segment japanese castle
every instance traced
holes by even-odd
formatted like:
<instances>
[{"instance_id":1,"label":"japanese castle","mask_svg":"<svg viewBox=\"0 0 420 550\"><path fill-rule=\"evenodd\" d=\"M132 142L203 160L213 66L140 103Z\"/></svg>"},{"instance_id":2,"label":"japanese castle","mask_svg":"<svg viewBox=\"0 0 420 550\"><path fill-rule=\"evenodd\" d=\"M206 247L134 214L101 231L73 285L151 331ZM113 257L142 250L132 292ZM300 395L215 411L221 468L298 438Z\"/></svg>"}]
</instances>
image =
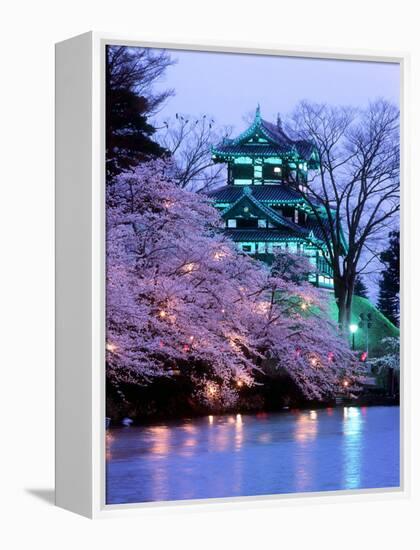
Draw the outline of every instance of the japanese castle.
<instances>
[{"instance_id":1,"label":"japanese castle","mask_svg":"<svg viewBox=\"0 0 420 550\"><path fill-rule=\"evenodd\" d=\"M224 139L219 145L212 147L212 158L215 163L227 163L227 184L209 193L214 202L214 206L220 210L225 223L225 232L237 245L239 249L268 263L275 247L286 248L292 252L305 254L317 268L317 272L310 276L310 280L319 287L332 288L333 282L330 269L322 253L327 254L323 232L305 198L308 172L319 167L316 150L312 144L306 141L294 141L287 136L282 127L280 119L274 124L263 120L258 106L252 125L235 139Z\"/></svg>"}]
</instances>

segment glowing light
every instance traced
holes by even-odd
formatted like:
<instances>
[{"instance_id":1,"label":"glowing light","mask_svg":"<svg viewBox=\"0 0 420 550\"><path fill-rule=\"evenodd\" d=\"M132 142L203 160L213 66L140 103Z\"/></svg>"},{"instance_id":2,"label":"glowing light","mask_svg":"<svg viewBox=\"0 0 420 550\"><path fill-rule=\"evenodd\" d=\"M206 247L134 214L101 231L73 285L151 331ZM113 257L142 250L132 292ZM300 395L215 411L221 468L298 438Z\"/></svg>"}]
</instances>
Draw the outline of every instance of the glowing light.
<instances>
[{"instance_id":1,"label":"glowing light","mask_svg":"<svg viewBox=\"0 0 420 550\"><path fill-rule=\"evenodd\" d=\"M117 349L117 346L114 344L108 342L106 345L106 350L112 352L110 353L114 353Z\"/></svg>"},{"instance_id":2,"label":"glowing light","mask_svg":"<svg viewBox=\"0 0 420 550\"><path fill-rule=\"evenodd\" d=\"M191 342L194 340L194 336L190 336L189 338Z\"/></svg>"},{"instance_id":3,"label":"glowing light","mask_svg":"<svg viewBox=\"0 0 420 550\"><path fill-rule=\"evenodd\" d=\"M238 346L236 344L234 339L230 337L228 339L229 345L230 345L232 349L237 350L238 348Z\"/></svg>"},{"instance_id":4,"label":"glowing light","mask_svg":"<svg viewBox=\"0 0 420 550\"><path fill-rule=\"evenodd\" d=\"M213 382L207 382L205 390L207 397L211 399L215 397L217 393L218 389L217 385Z\"/></svg>"},{"instance_id":5,"label":"glowing light","mask_svg":"<svg viewBox=\"0 0 420 550\"><path fill-rule=\"evenodd\" d=\"M182 271L185 273L190 273L196 270L197 266L198 265L193 262L189 262L183 266Z\"/></svg>"},{"instance_id":6,"label":"glowing light","mask_svg":"<svg viewBox=\"0 0 420 550\"><path fill-rule=\"evenodd\" d=\"M303 302L300 307L301 307L302 310L306 310L308 308L308 304L305 302Z\"/></svg>"},{"instance_id":7,"label":"glowing light","mask_svg":"<svg viewBox=\"0 0 420 550\"><path fill-rule=\"evenodd\" d=\"M358 325L356 324L350 324L349 327L350 331L352 334L356 333L358 329Z\"/></svg>"},{"instance_id":8,"label":"glowing light","mask_svg":"<svg viewBox=\"0 0 420 550\"><path fill-rule=\"evenodd\" d=\"M236 350L237 351L239 350L241 345L245 345L246 343L246 338L243 336L238 334L232 333L226 335L227 339L227 341L232 349Z\"/></svg>"},{"instance_id":9,"label":"glowing light","mask_svg":"<svg viewBox=\"0 0 420 550\"><path fill-rule=\"evenodd\" d=\"M190 434L195 434L197 431L197 427L192 424L187 423L182 426L183 430Z\"/></svg>"},{"instance_id":10,"label":"glowing light","mask_svg":"<svg viewBox=\"0 0 420 550\"><path fill-rule=\"evenodd\" d=\"M227 254L226 252L222 250L219 250L214 253L213 258L218 261L222 259L227 256Z\"/></svg>"},{"instance_id":11,"label":"glowing light","mask_svg":"<svg viewBox=\"0 0 420 550\"><path fill-rule=\"evenodd\" d=\"M150 435L153 442L153 445L150 450L153 454L160 455L165 455L169 452L170 446L170 441L171 433L169 429L166 425L151 427L147 430Z\"/></svg>"},{"instance_id":12,"label":"glowing light","mask_svg":"<svg viewBox=\"0 0 420 550\"><path fill-rule=\"evenodd\" d=\"M255 306L255 309L256 313L261 314L266 314L269 312L271 303L267 301L260 301L262 302L258 302Z\"/></svg>"},{"instance_id":13,"label":"glowing light","mask_svg":"<svg viewBox=\"0 0 420 550\"><path fill-rule=\"evenodd\" d=\"M208 418L209 424L213 424L214 420L214 419L213 415L209 415Z\"/></svg>"},{"instance_id":14,"label":"glowing light","mask_svg":"<svg viewBox=\"0 0 420 550\"><path fill-rule=\"evenodd\" d=\"M318 427L318 422L310 420L318 420L316 419L311 419L311 417L304 413L300 413L297 419L295 426L294 435L294 439L300 443L304 444L308 442L312 441L316 438Z\"/></svg>"},{"instance_id":15,"label":"glowing light","mask_svg":"<svg viewBox=\"0 0 420 550\"><path fill-rule=\"evenodd\" d=\"M311 410L310 413L310 419L313 420L317 420L318 414L317 416L317 411L313 410Z\"/></svg>"},{"instance_id":16,"label":"glowing light","mask_svg":"<svg viewBox=\"0 0 420 550\"><path fill-rule=\"evenodd\" d=\"M281 168L276 166L275 168L274 166L274 173L279 173L281 172Z\"/></svg>"},{"instance_id":17,"label":"glowing light","mask_svg":"<svg viewBox=\"0 0 420 550\"><path fill-rule=\"evenodd\" d=\"M344 462L344 473L346 488L353 488L360 487L360 482L362 461L363 437L362 439L364 421L358 408L354 407L344 407L343 412L343 429L344 437L344 451L346 459Z\"/></svg>"},{"instance_id":18,"label":"glowing light","mask_svg":"<svg viewBox=\"0 0 420 550\"><path fill-rule=\"evenodd\" d=\"M241 414L237 414L236 417L236 422L237 424L241 424L243 423L242 416Z\"/></svg>"},{"instance_id":19,"label":"glowing light","mask_svg":"<svg viewBox=\"0 0 420 550\"><path fill-rule=\"evenodd\" d=\"M241 387L243 386L243 382L242 380L238 380L236 383L237 387Z\"/></svg>"},{"instance_id":20,"label":"glowing light","mask_svg":"<svg viewBox=\"0 0 420 550\"><path fill-rule=\"evenodd\" d=\"M159 317L164 318L168 315L167 314L164 310L160 310L159 313Z\"/></svg>"},{"instance_id":21,"label":"glowing light","mask_svg":"<svg viewBox=\"0 0 420 550\"><path fill-rule=\"evenodd\" d=\"M356 418L362 415L359 408L355 407L344 407L343 410L343 416L345 419Z\"/></svg>"},{"instance_id":22,"label":"glowing light","mask_svg":"<svg viewBox=\"0 0 420 550\"><path fill-rule=\"evenodd\" d=\"M321 360L317 355L316 357L312 357L310 361L311 366L314 367L319 368L323 368L324 366Z\"/></svg>"},{"instance_id":23,"label":"glowing light","mask_svg":"<svg viewBox=\"0 0 420 550\"><path fill-rule=\"evenodd\" d=\"M344 380L343 382L343 386L346 387L350 386L349 385L349 381L348 380Z\"/></svg>"}]
</instances>

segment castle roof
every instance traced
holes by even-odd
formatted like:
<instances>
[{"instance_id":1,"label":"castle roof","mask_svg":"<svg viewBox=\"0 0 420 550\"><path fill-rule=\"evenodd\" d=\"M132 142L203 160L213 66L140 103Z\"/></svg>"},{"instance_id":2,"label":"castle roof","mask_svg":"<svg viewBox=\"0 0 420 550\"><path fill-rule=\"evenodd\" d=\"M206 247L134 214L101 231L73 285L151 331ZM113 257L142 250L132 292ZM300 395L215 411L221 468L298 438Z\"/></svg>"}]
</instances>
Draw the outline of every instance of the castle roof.
<instances>
[{"instance_id":1,"label":"castle roof","mask_svg":"<svg viewBox=\"0 0 420 550\"><path fill-rule=\"evenodd\" d=\"M235 242L281 242L288 239L295 241L299 239L306 241L305 237L296 234L294 231L281 228L279 229L225 229L224 234Z\"/></svg>"},{"instance_id":2,"label":"castle roof","mask_svg":"<svg viewBox=\"0 0 420 550\"><path fill-rule=\"evenodd\" d=\"M263 203L287 202L296 203L305 203L305 200L302 195L288 186L283 184L278 184L274 185L252 185L252 194L257 200ZM209 192L208 196L213 199L216 203L235 202L243 193L244 187L237 185L227 185Z\"/></svg>"},{"instance_id":3,"label":"castle roof","mask_svg":"<svg viewBox=\"0 0 420 550\"><path fill-rule=\"evenodd\" d=\"M215 206L223 207L221 213L224 219L242 216L244 207L248 207L247 212L251 211L254 217L264 217L273 223L274 228L242 229L226 229L225 233L235 241L241 242L246 241L273 241L291 238L315 242L325 241L325 237L329 232L325 224L325 232L317 219L306 209L308 216L304 227L286 217L278 210L269 206L275 203L283 204L294 203L299 208L304 208L305 200L297 193L283 185L271 186L226 186L208 194L215 202ZM271 194L266 192L271 190Z\"/></svg>"},{"instance_id":4,"label":"castle roof","mask_svg":"<svg viewBox=\"0 0 420 550\"><path fill-rule=\"evenodd\" d=\"M286 134L281 125L280 120L276 125L261 118L259 106L258 106L254 120L250 127L234 139L226 138L219 144L211 148L214 160L219 160L224 161L228 157L232 157L244 155L255 157L289 157L305 161L316 160L316 151L314 145L308 141L302 140L293 140Z\"/></svg>"},{"instance_id":5,"label":"castle roof","mask_svg":"<svg viewBox=\"0 0 420 550\"><path fill-rule=\"evenodd\" d=\"M293 222L284 217L281 213L265 205L256 199L250 186L243 187L243 191L237 200L224 209L222 213L223 217L227 217L229 215L234 214L237 209L248 204L253 207L255 212L258 212L267 217L271 221L279 227L286 228L296 234L306 235L307 232L301 227Z\"/></svg>"}]
</instances>

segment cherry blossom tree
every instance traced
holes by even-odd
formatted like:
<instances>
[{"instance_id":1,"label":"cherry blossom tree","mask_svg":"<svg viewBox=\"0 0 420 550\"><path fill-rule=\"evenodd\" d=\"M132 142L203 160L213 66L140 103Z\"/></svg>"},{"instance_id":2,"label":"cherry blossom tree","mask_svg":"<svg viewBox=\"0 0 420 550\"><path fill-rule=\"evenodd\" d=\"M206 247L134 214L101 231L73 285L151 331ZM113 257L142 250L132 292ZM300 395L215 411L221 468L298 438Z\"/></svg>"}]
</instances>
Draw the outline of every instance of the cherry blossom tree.
<instances>
[{"instance_id":1,"label":"cherry blossom tree","mask_svg":"<svg viewBox=\"0 0 420 550\"><path fill-rule=\"evenodd\" d=\"M328 313L328 295L320 291L308 282L308 274L314 270L306 258L280 249L276 254L270 273L266 277L258 298L253 305L253 309L260 313L258 326L253 320L255 329L262 340L265 357L275 359L278 366L289 375L306 399L313 400L324 400L343 392L356 391L362 380L362 370L351 352L345 339L339 335L338 328L331 320Z\"/></svg>"},{"instance_id":2,"label":"cherry blossom tree","mask_svg":"<svg viewBox=\"0 0 420 550\"><path fill-rule=\"evenodd\" d=\"M249 257L237 257L231 244L224 239L219 230L219 217L215 209L201 196L180 189L168 181L172 167L161 162L155 162L139 167L134 174L121 175L107 193L107 277L108 361L110 375L118 378L146 383L156 377L186 375L198 378L217 377L222 384L235 379L251 383L257 353L253 335L241 316L241 304L247 300L241 293L239 285L259 278Z\"/></svg>"},{"instance_id":3,"label":"cherry blossom tree","mask_svg":"<svg viewBox=\"0 0 420 550\"><path fill-rule=\"evenodd\" d=\"M309 269L303 258L279 253L271 269L236 250L234 244L223 236L219 214L206 197L180 188L173 182L174 166L164 160L139 165L133 173L120 174L107 190L107 359L108 377L111 382L129 382L145 385L163 377L182 377L194 383L196 397L212 408L232 407L242 388L251 386L263 376L267 359L274 359L280 368L284 369L307 399L325 399L340 392L343 384L356 386L360 379L351 351L329 320L323 295L305 280L304 273ZM286 266L293 262L293 276L288 276Z\"/></svg>"}]
</instances>

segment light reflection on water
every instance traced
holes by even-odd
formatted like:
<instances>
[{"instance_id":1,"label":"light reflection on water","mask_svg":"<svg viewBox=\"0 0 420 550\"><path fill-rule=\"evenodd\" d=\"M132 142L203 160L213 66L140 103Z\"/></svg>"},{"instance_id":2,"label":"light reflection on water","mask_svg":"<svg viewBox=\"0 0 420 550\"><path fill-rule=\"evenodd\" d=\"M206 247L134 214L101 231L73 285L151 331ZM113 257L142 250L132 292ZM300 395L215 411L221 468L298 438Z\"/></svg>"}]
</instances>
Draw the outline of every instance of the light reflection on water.
<instances>
[{"instance_id":1,"label":"light reflection on water","mask_svg":"<svg viewBox=\"0 0 420 550\"><path fill-rule=\"evenodd\" d=\"M345 483L347 488L351 489L360 487L360 479L362 467L361 463L362 459L363 431L363 419L359 408L353 407L343 407L343 431L344 435L343 456ZM383 451L378 449L379 453Z\"/></svg>"},{"instance_id":2,"label":"light reflection on water","mask_svg":"<svg viewBox=\"0 0 420 550\"><path fill-rule=\"evenodd\" d=\"M107 430L107 503L116 503L220 497L395 486L399 486L399 407L342 408L255 415L212 415L202 418L142 427L119 428Z\"/></svg>"},{"instance_id":3,"label":"light reflection on water","mask_svg":"<svg viewBox=\"0 0 420 550\"><path fill-rule=\"evenodd\" d=\"M315 440L318 432L318 416L316 411L304 412L299 414L294 432L294 438L298 445L295 458L294 473L296 492L301 492L308 491L313 480L314 474L313 470L314 466L310 454L307 449L310 444Z\"/></svg>"}]
</instances>

